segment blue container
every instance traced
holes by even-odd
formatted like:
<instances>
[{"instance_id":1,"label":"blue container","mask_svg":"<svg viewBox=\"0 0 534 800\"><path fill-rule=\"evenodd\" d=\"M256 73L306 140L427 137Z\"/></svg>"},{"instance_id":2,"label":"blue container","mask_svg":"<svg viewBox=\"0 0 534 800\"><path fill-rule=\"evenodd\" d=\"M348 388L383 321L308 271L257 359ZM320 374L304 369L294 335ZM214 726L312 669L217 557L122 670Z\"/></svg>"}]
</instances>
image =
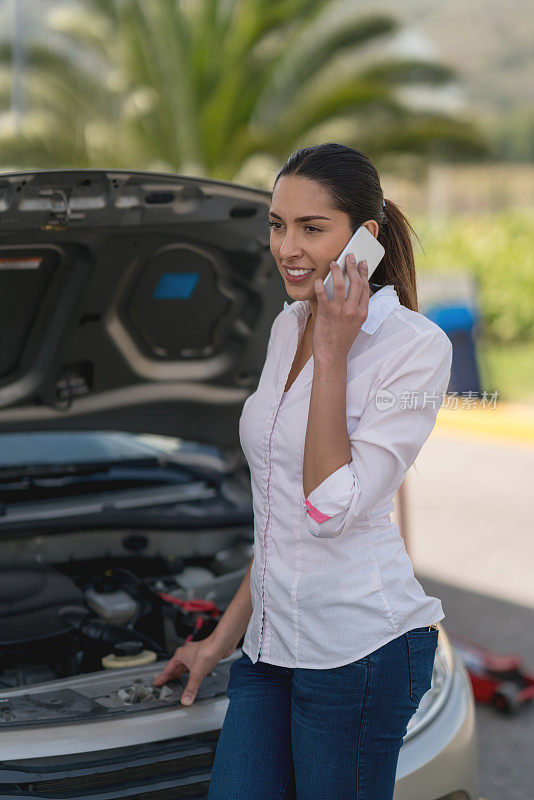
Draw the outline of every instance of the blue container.
<instances>
[{"instance_id":1,"label":"blue container","mask_svg":"<svg viewBox=\"0 0 534 800\"><path fill-rule=\"evenodd\" d=\"M452 342L453 350L450 380L447 392L458 392L459 395L465 392L471 392L473 396L482 396L479 371L476 354L476 338L475 334L478 317L472 309L464 305L433 305L424 311L426 317L442 328Z\"/></svg>"}]
</instances>

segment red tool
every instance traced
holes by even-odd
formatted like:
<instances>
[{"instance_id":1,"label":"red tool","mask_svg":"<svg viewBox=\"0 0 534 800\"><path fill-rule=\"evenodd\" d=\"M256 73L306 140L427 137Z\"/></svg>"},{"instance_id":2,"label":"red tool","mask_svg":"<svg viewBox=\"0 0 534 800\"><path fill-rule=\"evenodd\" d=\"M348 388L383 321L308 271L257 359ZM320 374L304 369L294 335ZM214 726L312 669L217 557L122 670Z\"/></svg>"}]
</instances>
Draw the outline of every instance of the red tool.
<instances>
[{"instance_id":1,"label":"red tool","mask_svg":"<svg viewBox=\"0 0 534 800\"><path fill-rule=\"evenodd\" d=\"M522 667L522 656L518 654L497 654L461 634L450 631L447 626L447 635L463 662L470 677L475 700L491 705L499 711L509 714L515 713L526 703L534 699L534 675L526 673Z\"/></svg>"}]
</instances>

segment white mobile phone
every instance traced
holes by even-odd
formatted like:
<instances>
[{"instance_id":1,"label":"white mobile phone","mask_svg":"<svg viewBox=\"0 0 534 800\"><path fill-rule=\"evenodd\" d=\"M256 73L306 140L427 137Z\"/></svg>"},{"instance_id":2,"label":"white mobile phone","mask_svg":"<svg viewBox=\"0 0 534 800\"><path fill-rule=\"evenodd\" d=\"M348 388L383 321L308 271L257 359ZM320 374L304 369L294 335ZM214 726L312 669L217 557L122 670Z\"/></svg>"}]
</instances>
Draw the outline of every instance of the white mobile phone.
<instances>
[{"instance_id":1,"label":"white mobile phone","mask_svg":"<svg viewBox=\"0 0 534 800\"><path fill-rule=\"evenodd\" d=\"M366 260L368 265L368 269L367 278L369 279L382 259L385 253L385 249L363 224L358 228L336 260L342 271L345 282L345 298L347 297L350 284L350 279L345 268L345 262L346 256L350 253L354 253L357 265L359 261ZM330 300L334 298L332 273L331 269L324 281L325 290L327 295Z\"/></svg>"}]
</instances>

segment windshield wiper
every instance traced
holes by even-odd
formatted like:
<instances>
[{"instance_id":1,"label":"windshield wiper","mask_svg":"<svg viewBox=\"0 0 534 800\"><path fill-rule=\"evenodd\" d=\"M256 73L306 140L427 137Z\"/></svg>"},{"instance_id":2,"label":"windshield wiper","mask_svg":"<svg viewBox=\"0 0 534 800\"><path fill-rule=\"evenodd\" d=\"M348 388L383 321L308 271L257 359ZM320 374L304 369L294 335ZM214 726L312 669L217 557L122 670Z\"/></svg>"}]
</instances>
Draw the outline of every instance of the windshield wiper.
<instances>
[{"instance_id":1,"label":"windshield wiper","mask_svg":"<svg viewBox=\"0 0 534 800\"><path fill-rule=\"evenodd\" d=\"M16 480L27 480L43 478L89 475L96 473L107 472L117 468L146 468L154 467L172 470L180 470L193 479L203 481L219 488L225 477L216 472L194 465L182 462L164 455L149 456L129 459L122 459L76 463L52 464L35 464L0 467L0 483Z\"/></svg>"},{"instance_id":2,"label":"windshield wiper","mask_svg":"<svg viewBox=\"0 0 534 800\"><path fill-rule=\"evenodd\" d=\"M100 462L96 461L76 463L41 464L29 464L0 467L0 481L6 481L21 478L62 477L70 475L81 475L107 471L117 466L122 467L128 466L135 467L141 467L160 466L159 460L155 457L144 457L136 459L123 459Z\"/></svg>"}]
</instances>

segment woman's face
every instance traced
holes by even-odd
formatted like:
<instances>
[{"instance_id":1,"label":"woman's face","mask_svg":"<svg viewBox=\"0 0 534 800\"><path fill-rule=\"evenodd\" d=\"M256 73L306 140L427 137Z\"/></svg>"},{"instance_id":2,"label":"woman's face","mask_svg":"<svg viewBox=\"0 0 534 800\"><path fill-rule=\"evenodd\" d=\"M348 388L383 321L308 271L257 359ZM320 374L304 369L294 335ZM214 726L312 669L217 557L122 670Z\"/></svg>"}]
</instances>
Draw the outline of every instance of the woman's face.
<instances>
[{"instance_id":1,"label":"woman's face","mask_svg":"<svg viewBox=\"0 0 534 800\"><path fill-rule=\"evenodd\" d=\"M316 299L314 281L320 278L324 280L330 271L329 264L340 255L353 233L346 213L332 208L325 190L316 182L310 179L289 175L279 179L273 191L270 213L270 248L285 283L286 291L295 300ZM305 276L297 283L292 283L287 268L306 271ZM372 220L364 223L375 237L378 232L378 222Z\"/></svg>"}]
</instances>

